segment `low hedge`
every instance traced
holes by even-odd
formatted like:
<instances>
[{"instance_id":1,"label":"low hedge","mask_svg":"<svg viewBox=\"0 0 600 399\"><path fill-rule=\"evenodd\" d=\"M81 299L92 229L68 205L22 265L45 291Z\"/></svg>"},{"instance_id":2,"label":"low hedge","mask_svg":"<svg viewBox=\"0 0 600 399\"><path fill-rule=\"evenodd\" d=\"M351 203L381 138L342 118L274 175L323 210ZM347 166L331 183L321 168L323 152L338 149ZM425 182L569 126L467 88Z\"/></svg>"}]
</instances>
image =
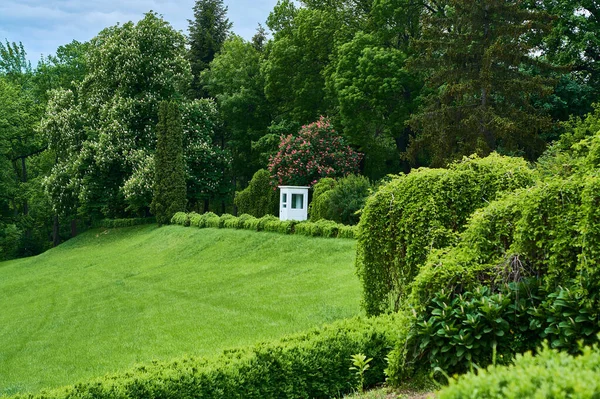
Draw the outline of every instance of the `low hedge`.
<instances>
[{"instance_id":1,"label":"low hedge","mask_svg":"<svg viewBox=\"0 0 600 399\"><path fill-rule=\"evenodd\" d=\"M296 234L308 236L355 239L358 230L356 226L348 226L327 220L320 220L316 222L305 221L301 222L288 220L283 222L273 215L266 215L260 218L257 218L247 214L243 214L238 217L228 214L219 216L211 212L200 215L196 213L188 213L180 212L175 214L170 223L185 226L193 226L201 228L209 227L218 228L230 228L272 232L284 234Z\"/></svg>"},{"instance_id":2,"label":"low hedge","mask_svg":"<svg viewBox=\"0 0 600 399\"><path fill-rule=\"evenodd\" d=\"M107 376L103 378L37 394L16 395L12 398L47 399L90 398L102 399L107 398L263 398L321 398L338 397L357 388L358 378L351 368L351 355L362 353L372 359L370 367L365 373L365 386L372 386L384 382L385 359L390 348L407 334L404 314L367 319L357 318L340 321L328 326L268 343L264 343L242 349L225 351L222 355L212 359L187 357L176 361L162 363L158 362L138 367L128 372Z\"/></svg>"},{"instance_id":3,"label":"low hedge","mask_svg":"<svg viewBox=\"0 0 600 399\"><path fill-rule=\"evenodd\" d=\"M116 228L127 227L156 223L156 218L152 217L146 218L133 218L111 219L104 219L94 223L92 227ZM176 223L184 225L183 222Z\"/></svg>"},{"instance_id":4,"label":"low hedge","mask_svg":"<svg viewBox=\"0 0 600 399\"><path fill-rule=\"evenodd\" d=\"M596 347L587 347L583 349L583 354L577 357L546 348L534 357L531 353L517 356L513 365L502 367L493 367L450 380L449 386L441 390L437 395L437 399L465 399L469 398L486 399L521 398L562 398L585 399L598 398L600 391L600 350Z\"/></svg>"}]
</instances>

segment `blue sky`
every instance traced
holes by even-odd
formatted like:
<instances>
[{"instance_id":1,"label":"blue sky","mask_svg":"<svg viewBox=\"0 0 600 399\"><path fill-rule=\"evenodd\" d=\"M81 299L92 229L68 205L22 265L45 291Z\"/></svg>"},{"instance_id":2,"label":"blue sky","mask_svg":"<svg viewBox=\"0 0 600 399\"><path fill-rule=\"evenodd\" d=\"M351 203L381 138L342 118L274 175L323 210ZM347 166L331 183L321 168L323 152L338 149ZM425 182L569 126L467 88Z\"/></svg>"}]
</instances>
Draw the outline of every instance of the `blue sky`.
<instances>
[{"instance_id":1,"label":"blue sky","mask_svg":"<svg viewBox=\"0 0 600 399\"><path fill-rule=\"evenodd\" d=\"M58 46L69 43L73 40L86 41L92 38L105 27L114 25L118 22L137 21L142 18L144 13L152 10L162 15L174 28L187 34L188 20L193 18L193 6L196 0L18 0L0 0L0 41L22 42L30 60L35 65L42 54L46 55L53 54ZM233 24L233 32L249 40L253 36L259 23L263 24L278 0L224 0L224 5L228 6L228 18Z\"/></svg>"}]
</instances>

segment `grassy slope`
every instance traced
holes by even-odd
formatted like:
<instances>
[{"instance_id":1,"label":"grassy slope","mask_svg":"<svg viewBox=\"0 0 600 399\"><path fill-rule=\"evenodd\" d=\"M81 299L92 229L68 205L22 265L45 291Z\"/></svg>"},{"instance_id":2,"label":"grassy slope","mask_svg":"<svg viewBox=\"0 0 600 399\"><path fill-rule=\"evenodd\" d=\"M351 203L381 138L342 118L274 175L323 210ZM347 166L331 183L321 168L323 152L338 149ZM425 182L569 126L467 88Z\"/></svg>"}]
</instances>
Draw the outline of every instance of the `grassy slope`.
<instances>
[{"instance_id":1,"label":"grassy slope","mask_svg":"<svg viewBox=\"0 0 600 399\"><path fill-rule=\"evenodd\" d=\"M200 229L171 226L160 228L143 226L134 228L89 232L37 257L0 263L0 394L27 391L67 384L155 359L167 359L185 354L212 354L228 347L244 345L298 331L336 319L359 314L360 287L353 268L355 244L352 240L314 238L237 230Z\"/></svg>"}]
</instances>

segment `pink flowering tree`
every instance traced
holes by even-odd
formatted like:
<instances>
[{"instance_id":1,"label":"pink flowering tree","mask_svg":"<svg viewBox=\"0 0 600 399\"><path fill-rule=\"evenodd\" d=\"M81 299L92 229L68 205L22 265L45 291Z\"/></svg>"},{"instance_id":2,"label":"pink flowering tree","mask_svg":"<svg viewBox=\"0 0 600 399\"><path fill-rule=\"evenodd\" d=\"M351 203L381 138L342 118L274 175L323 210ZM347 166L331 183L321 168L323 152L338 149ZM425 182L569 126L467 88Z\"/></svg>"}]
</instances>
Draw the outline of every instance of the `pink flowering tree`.
<instances>
[{"instance_id":1,"label":"pink flowering tree","mask_svg":"<svg viewBox=\"0 0 600 399\"><path fill-rule=\"evenodd\" d=\"M300 185L311 186L324 177L342 177L352 173L358 173L362 155L346 145L342 137L335 132L328 118L321 117L318 121L302 127L297 135L282 136L277 154L271 157L268 167L273 185Z\"/></svg>"}]
</instances>

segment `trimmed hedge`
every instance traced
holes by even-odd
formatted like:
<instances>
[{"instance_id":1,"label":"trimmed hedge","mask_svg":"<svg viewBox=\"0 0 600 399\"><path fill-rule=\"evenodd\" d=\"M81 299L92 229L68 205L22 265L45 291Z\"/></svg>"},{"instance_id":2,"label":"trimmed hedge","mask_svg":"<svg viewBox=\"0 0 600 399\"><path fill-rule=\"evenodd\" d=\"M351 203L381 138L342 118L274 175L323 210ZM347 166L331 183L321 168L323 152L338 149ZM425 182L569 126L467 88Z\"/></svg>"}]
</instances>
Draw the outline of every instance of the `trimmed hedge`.
<instances>
[{"instance_id":1,"label":"trimmed hedge","mask_svg":"<svg viewBox=\"0 0 600 399\"><path fill-rule=\"evenodd\" d=\"M583 349L583 354L576 357L546 347L538 355L534 356L530 353L517 356L513 365L502 367L490 367L486 370L481 370L476 373L472 372L456 379L451 379L449 386L443 389L435 396L439 399L468 399L551 398L595 399L599 397L600 389L600 350L596 347Z\"/></svg>"},{"instance_id":2,"label":"trimmed hedge","mask_svg":"<svg viewBox=\"0 0 600 399\"><path fill-rule=\"evenodd\" d=\"M149 217L147 218L135 218L113 219L104 219L94 223L92 227L99 228L97 227L111 228L115 228L128 227L140 225L152 224L156 223L156 217ZM179 224L184 224L180 223L176 223Z\"/></svg>"},{"instance_id":3,"label":"trimmed hedge","mask_svg":"<svg viewBox=\"0 0 600 399\"><path fill-rule=\"evenodd\" d=\"M230 228L272 232L284 234L296 234L308 236L352 239L356 238L357 230L357 226L348 226L340 224L327 220L321 220L316 222L283 221L272 215L266 215L260 218L256 218L248 214L243 214L238 217L228 214L219 216L211 212L200 215L196 213L189 213L179 212L173 216L170 223L185 226L193 226L201 228L209 227L218 228Z\"/></svg>"},{"instance_id":4,"label":"trimmed hedge","mask_svg":"<svg viewBox=\"0 0 600 399\"><path fill-rule=\"evenodd\" d=\"M397 344L407 333L404 314L369 319L359 318L344 320L325 327L272 342L236 350L225 351L221 356L211 359L190 357L166 363L155 362L124 373L109 375L104 378L34 395L16 395L15 399L68 399L81 398L109 399L165 398L259 398L263 399L300 398L322 398L339 397L354 390L357 385L357 376L350 368L352 355L361 353L373 359L365 375L365 386L372 386L384 382L385 359L390 348Z\"/></svg>"},{"instance_id":5,"label":"trimmed hedge","mask_svg":"<svg viewBox=\"0 0 600 399\"><path fill-rule=\"evenodd\" d=\"M363 288L363 305L368 315L375 315L399 309L409 292L412 283L432 249L441 248L454 244L468 219L473 212L507 192L532 185L535 179L535 173L523 159L493 154L485 158L470 157L449 165L448 169L435 169L421 168L400 176L379 188L377 192L368 198L359 225L356 266Z\"/></svg>"}]
</instances>

